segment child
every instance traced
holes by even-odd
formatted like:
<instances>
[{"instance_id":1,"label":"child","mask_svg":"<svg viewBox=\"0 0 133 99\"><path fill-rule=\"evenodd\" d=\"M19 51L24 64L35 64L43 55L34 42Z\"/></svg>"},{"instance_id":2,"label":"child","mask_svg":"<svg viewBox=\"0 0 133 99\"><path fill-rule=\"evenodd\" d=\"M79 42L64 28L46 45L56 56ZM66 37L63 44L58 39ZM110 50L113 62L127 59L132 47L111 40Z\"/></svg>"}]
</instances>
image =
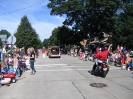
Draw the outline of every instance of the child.
<instances>
[{"instance_id":1,"label":"child","mask_svg":"<svg viewBox=\"0 0 133 99\"><path fill-rule=\"evenodd\" d=\"M130 70L130 69L132 58L128 57L127 57L125 62L126 66L126 69L129 70Z\"/></svg>"},{"instance_id":2,"label":"child","mask_svg":"<svg viewBox=\"0 0 133 99\"><path fill-rule=\"evenodd\" d=\"M16 71L18 67L18 57L16 53L14 56L13 62L14 66L14 70Z\"/></svg>"},{"instance_id":3,"label":"child","mask_svg":"<svg viewBox=\"0 0 133 99\"><path fill-rule=\"evenodd\" d=\"M29 62L29 57L26 53L24 56L24 57L26 61L25 60L26 66L26 70L28 70Z\"/></svg>"},{"instance_id":4,"label":"child","mask_svg":"<svg viewBox=\"0 0 133 99\"><path fill-rule=\"evenodd\" d=\"M8 68L9 56L10 55L6 55L6 57L4 61L4 67L7 67Z\"/></svg>"}]
</instances>

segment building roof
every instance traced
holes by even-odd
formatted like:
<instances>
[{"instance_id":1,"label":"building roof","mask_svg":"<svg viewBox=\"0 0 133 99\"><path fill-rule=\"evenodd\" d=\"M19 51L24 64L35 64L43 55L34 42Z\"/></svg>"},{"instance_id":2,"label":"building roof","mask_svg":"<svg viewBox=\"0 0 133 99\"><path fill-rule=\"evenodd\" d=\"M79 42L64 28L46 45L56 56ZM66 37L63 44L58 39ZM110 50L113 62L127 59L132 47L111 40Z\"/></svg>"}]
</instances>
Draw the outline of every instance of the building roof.
<instances>
[{"instance_id":1,"label":"building roof","mask_svg":"<svg viewBox=\"0 0 133 99\"><path fill-rule=\"evenodd\" d=\"M0 35L1 40L2 39L6 39L7 37L7 35Z\"/></svg>"},{"instance_id":2,"label":"building roof","mask_svg":"<svg viewBox=\"0 0 133 99\"><path fill-rule=\"evenodd\" d=\"M3 44L5 44L7 41L7 35L0 35L0 38Z\"/></svg>"}]
</instances>

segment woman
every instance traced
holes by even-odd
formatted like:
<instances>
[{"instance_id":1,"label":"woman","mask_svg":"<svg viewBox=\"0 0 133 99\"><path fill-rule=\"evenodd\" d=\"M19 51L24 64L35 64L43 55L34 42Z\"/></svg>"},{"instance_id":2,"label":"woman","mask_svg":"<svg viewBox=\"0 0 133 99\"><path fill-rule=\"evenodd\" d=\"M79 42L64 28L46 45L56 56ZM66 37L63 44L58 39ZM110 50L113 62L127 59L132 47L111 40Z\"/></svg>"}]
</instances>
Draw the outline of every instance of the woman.
<instances>
[{"instance_id":1,"label":"woman","mask_svg":"<svg viewBox=\"0 0 133 99\"><path fill-rule=\"evenodd\" d=\"M33 75L37 72L36 71L34 67L35 57L35 52L33 47L31 47L30 50L30 65L32 70L31 75Z\"/></svg>"}]
</instances>

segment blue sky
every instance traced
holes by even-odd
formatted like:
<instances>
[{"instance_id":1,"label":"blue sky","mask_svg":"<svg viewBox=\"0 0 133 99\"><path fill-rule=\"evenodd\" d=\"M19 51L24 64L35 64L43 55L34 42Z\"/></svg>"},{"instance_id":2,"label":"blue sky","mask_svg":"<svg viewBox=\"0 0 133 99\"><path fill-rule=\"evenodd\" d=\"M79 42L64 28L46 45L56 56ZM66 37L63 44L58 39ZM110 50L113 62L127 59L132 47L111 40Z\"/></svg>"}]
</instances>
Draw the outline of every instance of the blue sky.
<instances>
[{"instance_id":1,"label":"blue sky","mask_svg":"<svg viewBox=\"0 0 133 99\"><path fill-rule=\"evenodd\" d=\"M41 40L42 42L45 38L49 38L53 29L59 26L62 26L62 23L65 19L63 17L57 16L51 16L50 14L50 10L52 9L47 8L47 3L48 5L49 0L0 0L0 30L2 29L6 30L11 33L12 36L17 30L19 23L20 25L21 19L25 14L28 17L29 21L34 29L35 29ZM24 10L19 10L20 9L22 9ZM27 8L25 9L22 8ZM18 9L19 11L17 11ZM33 7L30 7L31 6Z\"/></svg>"}]
</instances>

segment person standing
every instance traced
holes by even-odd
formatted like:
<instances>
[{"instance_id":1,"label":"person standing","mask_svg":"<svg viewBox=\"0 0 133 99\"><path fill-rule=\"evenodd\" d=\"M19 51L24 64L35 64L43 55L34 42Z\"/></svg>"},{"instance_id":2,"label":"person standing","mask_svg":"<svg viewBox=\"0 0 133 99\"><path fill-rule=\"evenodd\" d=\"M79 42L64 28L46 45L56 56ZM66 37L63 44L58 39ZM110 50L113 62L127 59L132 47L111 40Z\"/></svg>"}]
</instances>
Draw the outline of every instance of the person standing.
<instances>
[{"instance_id":1,"label":"person standing","mask_svg":"<svg viewBox=\"0 0 133 99\"><path fill-rule=\"evenodd\" d=\"M0 61L1 59L1 51L2 53L1 45L0 47Z\"/></svg>"},{"instance_id":2,"label":"person standing","mask_svg":"<svg viewBox=\"0 0 133 99\"><path fill-rule=\"evenodd\" d=\"M44 59L45 57L45 51L46 53L45 49L42 49L42 54Z\"/></svg>"},{"instance_id":3,"label":"person standing","mask_svg":"<svg viewBox=\"0 0 133 99\"><path fill-rule=\"evenodd\" d=\"M34 65L35 59L35 52L33 47L31 47L30 50L30 65L32 70L31 75L34 75L36 72Z\"/></svg>"},{"instance_id":4,"label":"person standing","mask_svg":"<svg viewBox=\"0 0 133 99\"><path fill-rule=\"evenodd\" d=\"M20 70L18 58L18 54L15 54L14 57L13 62L14 66L13 66L16 73L18 77L22 76L20 74Z\"/></svg>"},{"instance_id":5,"label":"person standing","mask_svg":"<svg viewBox=\"0 0 133 99\"><path fill-rule=\"evenodd\" d=\"M6 45L4 45L4 47L2 49L2 60L4 61L6 57Z\"/></svg>"}]
</instances>

